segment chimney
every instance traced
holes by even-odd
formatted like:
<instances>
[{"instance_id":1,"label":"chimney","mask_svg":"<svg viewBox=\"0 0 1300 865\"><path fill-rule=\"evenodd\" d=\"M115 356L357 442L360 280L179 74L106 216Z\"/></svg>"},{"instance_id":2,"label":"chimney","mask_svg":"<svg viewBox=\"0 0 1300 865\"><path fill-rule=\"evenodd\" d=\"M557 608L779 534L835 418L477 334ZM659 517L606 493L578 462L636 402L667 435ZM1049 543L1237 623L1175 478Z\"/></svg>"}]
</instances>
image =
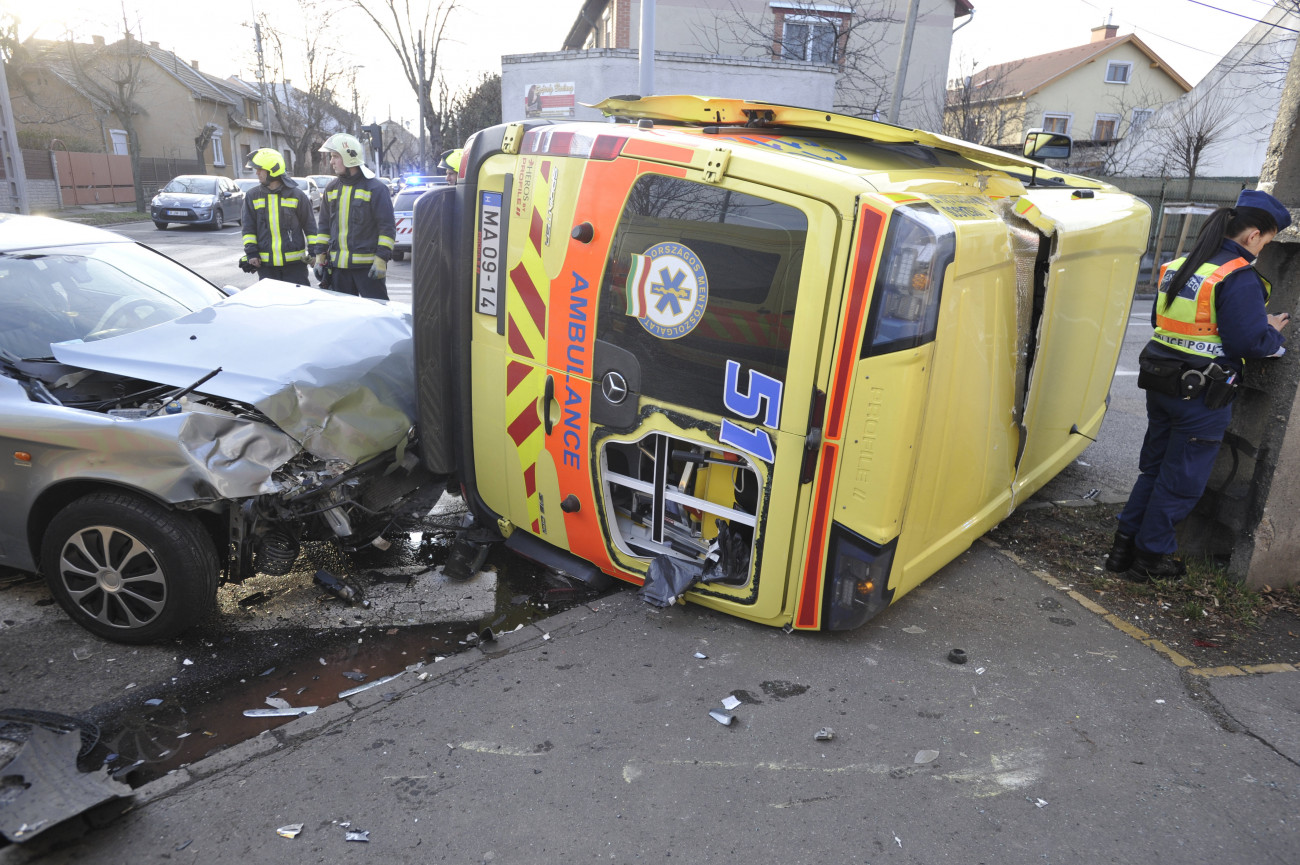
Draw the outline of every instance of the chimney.
<instances>
[{"instance_id":1,"label":"chimney","mask_svg":"<svg viewBox=\"0 0 1300 865\"><path fill-rule=\"evenodd\" d=\"M199 61L195 60L192 60L191 63L193 69L197 71L198 69L199 71Z\"/></svg>"},{"instance_id":2,"label":"chimney","mask_svg":"<svg viewBox=\"0 0 1300 865\"><path fill-rule=\"evenodd\" d=\"M1115 38L1117 34L1118 26L1110 23L1092 28L1091 33L1092 34L1090 43L1094 43L1110 39Z\"/></svg>"},{"instance_id":3,"label":"chimney","mask_svg":"<svg viewBox=\"0 0 1300 865\"><path fill-rule=\"evenodd\" d=\"M101 47L105 45L105 38L101 35L93 35L92 38L93 45Z\"/></svg>"}]
</instances>

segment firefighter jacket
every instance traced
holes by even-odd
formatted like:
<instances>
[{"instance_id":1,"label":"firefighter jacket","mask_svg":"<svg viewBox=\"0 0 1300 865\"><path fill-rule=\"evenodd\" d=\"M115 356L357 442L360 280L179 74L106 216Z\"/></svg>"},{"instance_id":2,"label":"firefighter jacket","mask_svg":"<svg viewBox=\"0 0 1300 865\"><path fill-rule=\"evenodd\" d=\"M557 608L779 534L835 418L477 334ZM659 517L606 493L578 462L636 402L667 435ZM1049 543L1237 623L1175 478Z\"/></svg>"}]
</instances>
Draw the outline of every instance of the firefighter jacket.
<instances>
[{"instance_id":1,"label":"firefighter jacket","mask_svg":"<svg viewBox=\"0 0 1300 865\"><path fill-rule=\"evenodd\" d=\"M306 261L309 255L325 251L324 239L319 236L309 197L303 190L285 183L274 191L261 184L248 192L245 199L242 224L244 249L248 257L258 256L265 264L275 267Z\"/></svg>"},{"instance_id":2,"label":"firefighter jacket","mask_svg":"<svg viewBox=\"0 0 1300 865\"><path fill-rule=\"evenodd\" d=\"M369 268L377 256L386 261L391 260L396 230L394 213L389 190L383 182L358 173L334 180L327 186L321 202L320 229L323 240L327 240L331 266L341 269Z\"/></svg>"},{"instance_id":3,"label":"firefighter jacket","mask_svg":"<svg viewBox=\"0 0 1300 865\"><path fill-rule=\"evenodd\" d=\"M1167 308L1165 304L1166 289L1184 259L1178 259L1163 266L1152 318L1155 331L1150 346L1161 350L1158 354L1188 360L1190 366L1200 368L1212 361L1241 372L1246 358L1260 358L1274 355L1284 342L1282 335L1268 324L1265 306L1271 290L1271 285L1253 269L1253 255L1232 240L1225 239L1221 248L1191 276Z\"/></svg>"}]
</instances>

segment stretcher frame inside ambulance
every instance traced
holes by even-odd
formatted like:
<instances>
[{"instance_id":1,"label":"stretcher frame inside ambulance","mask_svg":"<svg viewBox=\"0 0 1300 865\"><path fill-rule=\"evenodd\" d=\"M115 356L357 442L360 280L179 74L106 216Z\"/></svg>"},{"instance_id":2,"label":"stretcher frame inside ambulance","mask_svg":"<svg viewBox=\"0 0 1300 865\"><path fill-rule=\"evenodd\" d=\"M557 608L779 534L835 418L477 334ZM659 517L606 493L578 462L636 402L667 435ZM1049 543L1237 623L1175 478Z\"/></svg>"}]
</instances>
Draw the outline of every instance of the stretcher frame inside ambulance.
<instances>
[{"instance_id":1,"label":"stretcher frame inside ambulance","mask_svg":"<svg viewBox=\"0 0 1300 865\"><path fill-rule=\"evenodd\" d=\"M479 131L466 145L459 184L427 194L416 203L413 262L421 437L426 464L457 481L481 530L528 556L590 581L614 577L638 584L666 566L693 575L681 598L766 624L806 629L854 629L950 561L1080 454L1101 427L1151 217L1146 204L1107 184L1050 170L1036 162L927 133L805 109L736 100L678 96L607 100L598 107L619 123L523 122Z\"/></svg>"}]
</instances>

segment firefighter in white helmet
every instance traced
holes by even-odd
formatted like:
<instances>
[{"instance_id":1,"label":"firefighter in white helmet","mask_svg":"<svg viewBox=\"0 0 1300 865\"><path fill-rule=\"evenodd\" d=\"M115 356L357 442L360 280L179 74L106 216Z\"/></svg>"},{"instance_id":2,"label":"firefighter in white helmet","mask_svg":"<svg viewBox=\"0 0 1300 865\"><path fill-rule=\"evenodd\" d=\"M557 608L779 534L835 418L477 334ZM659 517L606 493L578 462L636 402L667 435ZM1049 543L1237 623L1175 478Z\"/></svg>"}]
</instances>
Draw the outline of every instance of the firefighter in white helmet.
<instances>
[{"instance_id":1,"label":"firefighter in white helmet","mask_svg":"<svg viewBox=\"0 0 1300 865\"><path fill-rule=\"evenodd\" d=\"M329 154L331 170L338 176L327 185L322 197L320 213L320 233L328 236L328 251L317 256L316 264L317 277L329 279L329 287L337 291L377 299L388 299L385 280L387 265L392 256L396 229L391 197L387 188L365 164L363 146L354 135L338 133L329 137L318 151Z\"/></svg>"},{"instance_id":2,"label":"firefighter in white helmet","mask_svg":"<svg viewBox=\"0 0 1300 865\"><path fill-rule=\"evenodd\" d=\"M310 255L324 251L329 237L318 235L310 199L285 172L285 159L280 152L271 148L261 148L250 155L246 168L254 169L260 182L259 186L249 191L245 199L242 224L245 254L240 261L241 270L258 274L259 279L274 279L310 286L307 267Z\"/></svg>"}]
</instances>

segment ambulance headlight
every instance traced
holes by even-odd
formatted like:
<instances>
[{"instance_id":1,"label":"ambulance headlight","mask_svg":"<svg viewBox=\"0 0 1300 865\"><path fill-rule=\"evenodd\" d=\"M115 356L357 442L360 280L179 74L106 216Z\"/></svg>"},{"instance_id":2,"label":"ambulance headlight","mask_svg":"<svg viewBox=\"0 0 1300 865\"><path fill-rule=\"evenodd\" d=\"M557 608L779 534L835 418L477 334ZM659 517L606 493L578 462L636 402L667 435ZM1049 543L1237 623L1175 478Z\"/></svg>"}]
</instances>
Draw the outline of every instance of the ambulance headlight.
<instances>
[{"instance_id":1,"label":"ambulance headlight","mask_svg":"<svg viewBox=\"0 0 1300 865\"><path fill-rule=\"evenodd\" d=\"M882 546L874 543L839 524L834 522L828 553L825 580L823 626L826 630L852 630L860 626L889 604L893 594L887 587L896 542Z\"/></svg>"},{"instance_id":2,"label":"ambulance headlight","mask_svg":"<svg viewBox=\"0 0 1300 865\"><path fill-rule=\"evenodd\" d=\"M952 222L927 203L919 203L898 208L892 215L879 267L866 338L863 343L863 356L875 355L914 347L934 339L944 277L955 251L955 234Z\"/></svg>"}]
</instances>

